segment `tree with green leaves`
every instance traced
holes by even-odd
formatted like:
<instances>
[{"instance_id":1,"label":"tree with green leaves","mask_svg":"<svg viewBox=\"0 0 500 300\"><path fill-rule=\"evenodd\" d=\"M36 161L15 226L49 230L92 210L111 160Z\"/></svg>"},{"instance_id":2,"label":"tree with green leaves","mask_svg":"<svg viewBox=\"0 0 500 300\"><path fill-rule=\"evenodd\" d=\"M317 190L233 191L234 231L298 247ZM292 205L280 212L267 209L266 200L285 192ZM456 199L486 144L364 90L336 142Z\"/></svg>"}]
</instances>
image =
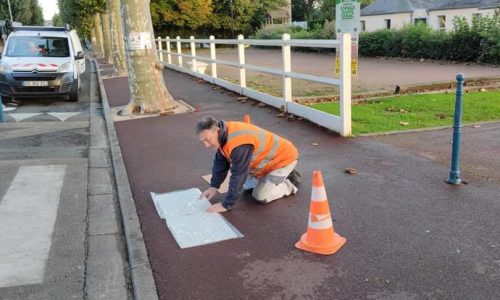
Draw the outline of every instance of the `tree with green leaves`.
<instances>
[{"instance_id":1,"label":"tree with green leaves","mask_svg":"<svg viewBox=\"0 0 500 300\"><path fill-rule=\"evenodd\" d=\"M286 4L287 0L263 0L257 1L241 0L151 0L151 10L154 28L156 32L166 35L174 36L179 35L183 36L194 35L214 35L220 37L234 37L239 34L249 35L261 26L265 21L266 13L276 8Z\"/></svg>"},{"instance_id":2,"label":"tree with green leaves","mask_svg":"<svg viewBox=\"0 0 500 300\"><path fill-rule=\"evenodd\" d=\"M32 14L29 25L39 25L43 26L44 24L44 19L42 9L39 5L38 2L38 0L31 0L31 4L30 9L32 12Z\"/></svg>"},{"instance_id":3,"label":"tree with green leaves","mask_svg":"<svg viewBox=\"0 0 500 300\"><path fill-rule=\"evenodd\" d=\"M292 13L294 21L300 21L311 20L322 21L329 20L331 21L335 19L336 5L337 0L292 0ZM369 5L375 1L373 0L360 0L361 9Z\"/></svg>"},{"instance_id":4,"label":"tree with green leaves","mask_svg":"<svg viewBox=\"0 0 500 300\"><path fill-rule=\"evenodd\" d=\"M295 21L306 21L306 17L308 14L306 2L305 0L292 0L292 20Z\"/></svg>"},{"instance_id":5,"label":"tree with green leaves","mask_svg":"<svg viewBox=\"0 0 500 300\"><path fill-rule=\"evenodd\" d=\"M38 3L38 0L16 0L11 2L11 9L13 21L20 22L24 25L43 25L43 17L42 10ZM9 7L7 1L0 1L0 19L10 19Z\"/></svg>"},{"instance_id":6,"label":"tree with green leaves","mask_svg":"<svg viewBox=\"0 0 500 300\"><path fill-rule=\"evenodd\" d=\"M64 26L64 23L62 19L60 14L55 14L52 18L52 22L53 26L60 26L58 27Z\"/></svg>"},{"instance_id":7,"label":"tree with green leaves","mask_svg":"<svg viewBox=\"0 0 500 300\"><path fill-rule=\"evenodd\" d=\"M71 27L76 28L80 36L85 37L90 36L90 32L93 28L93 15L100 12L104 11L105 7L105 0L58 0L58 4L61 17L64 23L67 23L71 25Z\"/></svg>"},{"instance_id":8,"label":"tree with green leaves","mask_svg":"<svg viewBox=\"0 0 500 300\"><path fill-rule=\"evenodd\" d=\"M185 27L192 29L196 29L201 26L207 23L212 12L212 0L153 0L151 3L151 14L154 25L162 23L166 26Z\"/></svg>"}]
</instances>

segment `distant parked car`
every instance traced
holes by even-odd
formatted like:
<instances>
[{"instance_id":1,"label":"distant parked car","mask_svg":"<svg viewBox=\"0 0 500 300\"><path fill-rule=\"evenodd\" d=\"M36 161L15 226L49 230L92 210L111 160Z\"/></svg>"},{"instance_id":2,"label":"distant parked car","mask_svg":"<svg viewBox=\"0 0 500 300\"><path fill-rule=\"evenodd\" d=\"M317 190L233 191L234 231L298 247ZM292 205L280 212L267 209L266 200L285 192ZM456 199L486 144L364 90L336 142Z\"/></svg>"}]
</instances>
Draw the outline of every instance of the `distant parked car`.
<instances>
[{"instance_id":1,"label":"distant parked car","mask_svg":"<svg viewBox=\"0 0 500 300\"><path fill-rule=\"evenodd\" d=\"M8 37L1 56L0 65L0 92L5 102L10 101L12 97L69 96L69 101L78 101L78 93L81 83L80 75L85 72L85 64L84 53L78 36L75 30L71 30L67 27L21 26L14 27Z\"/></svg>"}]
</instances>

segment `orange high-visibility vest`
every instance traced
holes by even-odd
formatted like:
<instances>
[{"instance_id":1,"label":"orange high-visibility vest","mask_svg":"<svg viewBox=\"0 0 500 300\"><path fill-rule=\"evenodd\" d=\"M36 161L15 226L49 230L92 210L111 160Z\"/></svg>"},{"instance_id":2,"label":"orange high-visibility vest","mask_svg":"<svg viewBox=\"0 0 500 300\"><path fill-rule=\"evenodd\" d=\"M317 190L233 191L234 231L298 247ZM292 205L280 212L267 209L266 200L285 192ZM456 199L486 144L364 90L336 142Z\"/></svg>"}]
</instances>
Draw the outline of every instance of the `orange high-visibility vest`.
<instances>
[{"instance_id":1,"label":"orange high-visibility vest","mask_svg":"<svg viewBox=\"0 0 500 300\"><path fill-rule=\"evenodd\" d=\"M253 145L254 148L250 165L250 175L260 178L272 171L286 166L298 159L298 152L295 146L288 140L268 131L251 124L240 122L230 122L226 122L227 128L227 140L225 144L221 149L222 154L230 161L231 154L234 149L241 145L248 144Z\"/></svg>"}]
</instances>

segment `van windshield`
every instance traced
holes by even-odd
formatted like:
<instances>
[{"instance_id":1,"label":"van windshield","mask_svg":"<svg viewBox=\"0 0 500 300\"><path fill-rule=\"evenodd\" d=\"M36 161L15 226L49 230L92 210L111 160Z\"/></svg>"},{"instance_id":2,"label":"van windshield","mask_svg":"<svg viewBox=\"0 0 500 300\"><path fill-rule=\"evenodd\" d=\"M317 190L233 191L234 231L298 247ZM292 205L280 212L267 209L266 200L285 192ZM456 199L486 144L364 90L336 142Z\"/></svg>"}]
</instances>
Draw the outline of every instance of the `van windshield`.
<instances>
[{"instance_id":1,"label":"van windshield","mask_svg":"<svg viewBox=\"0 0 500 300\"><path fill-rule=\"evenodd\" d=\"M12 36L9 40L5 55L11 57L69 57L70 55L68 43L68 39L64 37L52 37L30 36Z\"/></svg>"}]
</instances>

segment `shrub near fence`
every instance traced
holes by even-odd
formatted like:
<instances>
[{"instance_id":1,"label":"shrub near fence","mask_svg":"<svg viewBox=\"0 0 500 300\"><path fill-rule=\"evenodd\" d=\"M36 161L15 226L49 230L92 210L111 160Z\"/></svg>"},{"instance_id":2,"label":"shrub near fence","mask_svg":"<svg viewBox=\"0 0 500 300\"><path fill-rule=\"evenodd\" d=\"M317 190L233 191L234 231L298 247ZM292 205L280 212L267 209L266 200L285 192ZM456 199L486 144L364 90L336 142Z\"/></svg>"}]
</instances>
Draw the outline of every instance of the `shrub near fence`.
<instances>
[{"instance_id":1,"label":"shrub near fence","mask_svg":"<svg viewBox=\"0 0 500 300\"><path fill-rule=\"evenodd\" d=\"M409 25L399 30L389 30L385 29L372 32L364 32L360 34L359 43L359 52L361 56L377 56L419 58L460 61L472 61L485 63L500 64L500 16L493 17L483 17L479 19L474 19L471 25L462 17L454 18L454 29L451 33L432 29L423 24ZM335 33L334 22L326 21L323 26L308 30L298 27L280 28L264 27L251 37L255 39L280 39L283 33L289 33L293 39L333 39ZM325 51L325 49L305 48L300 50L313 52Z\"/></svg>"},{"instance_id":2,"label":"shrub near fence","mask_svg":"<svg viewBox=\"0 0 500 300\"><path fill-rule=\"evenodd\" d=\"M258 30L254 35L250 36L251 39L280 39L284 33L289 33L292 39L335 39L335 21L324 21L322 27L317 26L311 29L305 29L301 27L297 26L285 27L264 27ZM314 47L308 48L295 48L294 50L298 51L311 52L335 52L335 49L318 48ZM274 48L267 46L259 46L259 48Z\"/></svg>"},{"instance_id":3,"label":"shrub near fence","mask_svg":"<svg viewBox=\"0 0 500 300\"><path fill-rule=\"evenodd\" d=\"M496 64L500 64L500 16L493 17L485 17L478 19L474 19L471 25L462 17L456 17L454 20L454 30L450 32L437 31L430 28L424 24L408 25L400 30L381 30L373 32L365 32L361 33L360 38L359 51L361 56L380 56L437 59L443 60L466 61L472 61Z\"/></svg>"}]
</instances>

